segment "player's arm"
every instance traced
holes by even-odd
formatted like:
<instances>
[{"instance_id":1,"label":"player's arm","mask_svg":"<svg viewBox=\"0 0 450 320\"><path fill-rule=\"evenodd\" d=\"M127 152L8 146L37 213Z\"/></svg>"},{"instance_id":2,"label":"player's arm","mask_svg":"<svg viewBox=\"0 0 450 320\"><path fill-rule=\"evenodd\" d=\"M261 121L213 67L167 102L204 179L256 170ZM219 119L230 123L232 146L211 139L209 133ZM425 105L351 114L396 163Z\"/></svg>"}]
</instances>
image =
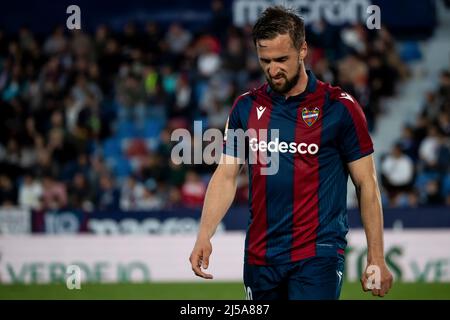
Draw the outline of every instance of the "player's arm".
<instances>
[{"instance_id":1,"label":"player's arm","mask_svg":"<svg viewBox=\"0 0 450 320\"><path fill-rule=\"evenodd\" d=\"M380 288L372 288L372 294L383 297L388 292L392 285L393 279L392 275L386 265L384 257L383 230L383 220L380 191L378 185L374 163L372 155L368 155L352 162L348 163L348 166L352 180L355 186L361 213L361 218L366 234L368 250L367 259L367 266L364 272L361 280L364 291L368 291L367 284L367 279L370 274L367 274L367 267L372 266L377 266L380 273Z\"/></svg>"},{"instance_id":2,"label":"player's arm","mask_svg":"<svg viewBox=\"0 0 450 320\"><path fill-rule=\"evenodd\" d=\"M209 260L212 250L212 246L210 240L214 234L218 225L225 215L232 203L235 196L237 185L237 178L240 170L241 164L238 163L238 159L224 153L219 164L216 169L209 183L207 190L203 207L199 230L196 242L189 259L194 273L198 276L207 279L212 279L212 275L202 271L202 268L207 269L209 264Z\"/></svg>"}]
</instances>

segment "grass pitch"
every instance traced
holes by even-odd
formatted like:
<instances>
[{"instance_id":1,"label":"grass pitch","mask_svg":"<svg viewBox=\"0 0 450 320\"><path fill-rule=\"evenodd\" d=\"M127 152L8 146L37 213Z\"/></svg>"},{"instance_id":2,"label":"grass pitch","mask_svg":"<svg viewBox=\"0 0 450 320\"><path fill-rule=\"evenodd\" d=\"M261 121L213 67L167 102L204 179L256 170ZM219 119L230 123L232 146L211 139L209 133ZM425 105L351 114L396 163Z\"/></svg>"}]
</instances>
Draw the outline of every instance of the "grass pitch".
<instances>
[{"instance_id":1,"label":"grass pitch","mask_svg":"<svg viewBox=\"0 0 450 320\"><path fill-rule=\"evenodd\" d=\"M127 299L140 300L144 299L171 300L243 300L245 296L243 284L234 282L195 282L193 283L174 283L112 284L82 284L81 290L68 290L64 284L32 285L15 284L11 285L0 284L0 300L11 299L59 299L63 300L70 299L84 299L88 300L99 299ZM376 297L362 291L359 283L346 282L342 288L341 299L349 300L374 299L440 299L450 300L450 284L442 283L396 283L388 295L383 298Z\"/></svg>"}]
</instances>

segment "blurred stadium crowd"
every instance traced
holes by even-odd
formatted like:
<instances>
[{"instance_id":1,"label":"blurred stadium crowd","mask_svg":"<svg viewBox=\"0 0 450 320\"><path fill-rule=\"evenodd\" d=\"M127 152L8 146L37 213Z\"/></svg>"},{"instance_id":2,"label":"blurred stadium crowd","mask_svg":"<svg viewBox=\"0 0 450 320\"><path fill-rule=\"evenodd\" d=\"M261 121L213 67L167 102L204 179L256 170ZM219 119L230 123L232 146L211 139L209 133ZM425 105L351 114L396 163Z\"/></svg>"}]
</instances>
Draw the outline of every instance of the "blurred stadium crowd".
<instances>
[{"instance_id":1,"label":"blurred stadium crowd","mask_svg":"<svg viewBox=\"0 0 450 320\"><path fill-rule=\"evenodd\" d=\"M171 148L170 133L177 128L192 129L193 120L202 120L204 128L223 128L231 105L236 96L264 82L251 37L251 26L239 28L232 25L230 16L221 8L221 1L213 1L211 22L202 30L193 30L176 23L166 26L151 22L144 25L129 23L120 30L113 30L106 25L100 25L94 32L70 31L59 25L51 34L39 35L24 27L13 35L0 30L0 207L18 206L36 209L58 209L66 207L89 210L150 210L179 206L200 207L214 165L174 165L170 159ZM378 116L383 112L382 99L396 94L395 86L409 76L408 68L397 51L395 41L387 29L372 31L361 25L338 28L319 22L306 27L309 50L307 65L319 79L340 86L358 99L367 117L370 130L375 130ZM406 126L391 153L383 157L381 165L383 192L391 206L409 206L450 203L449 147L450 123L450 73L446 70L440 78L440 87L426 97L424 107L415 124ZM247 203L247 180L245 170L239 180L236 203Z\"/></svg>"},{"instance_id":2,"label":"blurred stadium crowd","mask_svg":"<svg viewBox=\"0 0 450 320\"><path fill-rule=\"evenodd\" d=\"M386 202L393 206L416 206L422 204L436 205L445 204L450 205L450 71L446 70L441 73L437 90L428 92L421 111L417 116L415 122L404 126L401 135L397 140L390 153L382 157L381 166L382 183L386 193Z\"/></svg>"}]
</instances>

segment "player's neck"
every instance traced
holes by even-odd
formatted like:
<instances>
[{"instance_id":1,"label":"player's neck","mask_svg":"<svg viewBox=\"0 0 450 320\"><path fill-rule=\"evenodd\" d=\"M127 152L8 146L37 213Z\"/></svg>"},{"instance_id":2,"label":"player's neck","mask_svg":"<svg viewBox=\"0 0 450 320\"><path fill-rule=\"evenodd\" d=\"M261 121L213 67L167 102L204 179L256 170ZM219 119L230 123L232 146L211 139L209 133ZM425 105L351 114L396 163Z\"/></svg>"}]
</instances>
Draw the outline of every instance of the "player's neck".
<instances>
[{"instance_id":1,"label":"player's neck","mask_svg":"<svg viewBox=\"0 0 450 320\"><path fill-rule=\"evenodd\" d=\"M297 83L290 91L285 94L284 95L286 99L290 97L291 96L295 96L300 94L304 92L306 89L308 82L308 76L304 67L304 65L301 69L299 79Z\"/></svg>"}]
</instances>

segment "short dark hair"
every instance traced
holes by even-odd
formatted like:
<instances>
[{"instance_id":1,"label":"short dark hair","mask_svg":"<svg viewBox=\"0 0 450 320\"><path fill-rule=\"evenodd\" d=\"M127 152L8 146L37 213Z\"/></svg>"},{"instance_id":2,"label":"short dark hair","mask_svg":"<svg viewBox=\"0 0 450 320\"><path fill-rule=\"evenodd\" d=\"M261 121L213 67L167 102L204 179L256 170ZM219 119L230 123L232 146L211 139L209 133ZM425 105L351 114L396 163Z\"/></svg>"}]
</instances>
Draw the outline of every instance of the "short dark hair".
<instances>
[{"instance_id":1,"label":"short dark hair","mask_svg":"<svg viewBox=\"0 0 450 320\"><path fill-rule=\"evenodd\" d=\"M269 7L263 11L254 25L252 32L253 39L255 46L258 41L264 39L272 39L279 35L289 34L295 48L299 50L305 39L305 28L303 19L292 9L291 9L278 5Z\"/></svg>"}]
</instances>

